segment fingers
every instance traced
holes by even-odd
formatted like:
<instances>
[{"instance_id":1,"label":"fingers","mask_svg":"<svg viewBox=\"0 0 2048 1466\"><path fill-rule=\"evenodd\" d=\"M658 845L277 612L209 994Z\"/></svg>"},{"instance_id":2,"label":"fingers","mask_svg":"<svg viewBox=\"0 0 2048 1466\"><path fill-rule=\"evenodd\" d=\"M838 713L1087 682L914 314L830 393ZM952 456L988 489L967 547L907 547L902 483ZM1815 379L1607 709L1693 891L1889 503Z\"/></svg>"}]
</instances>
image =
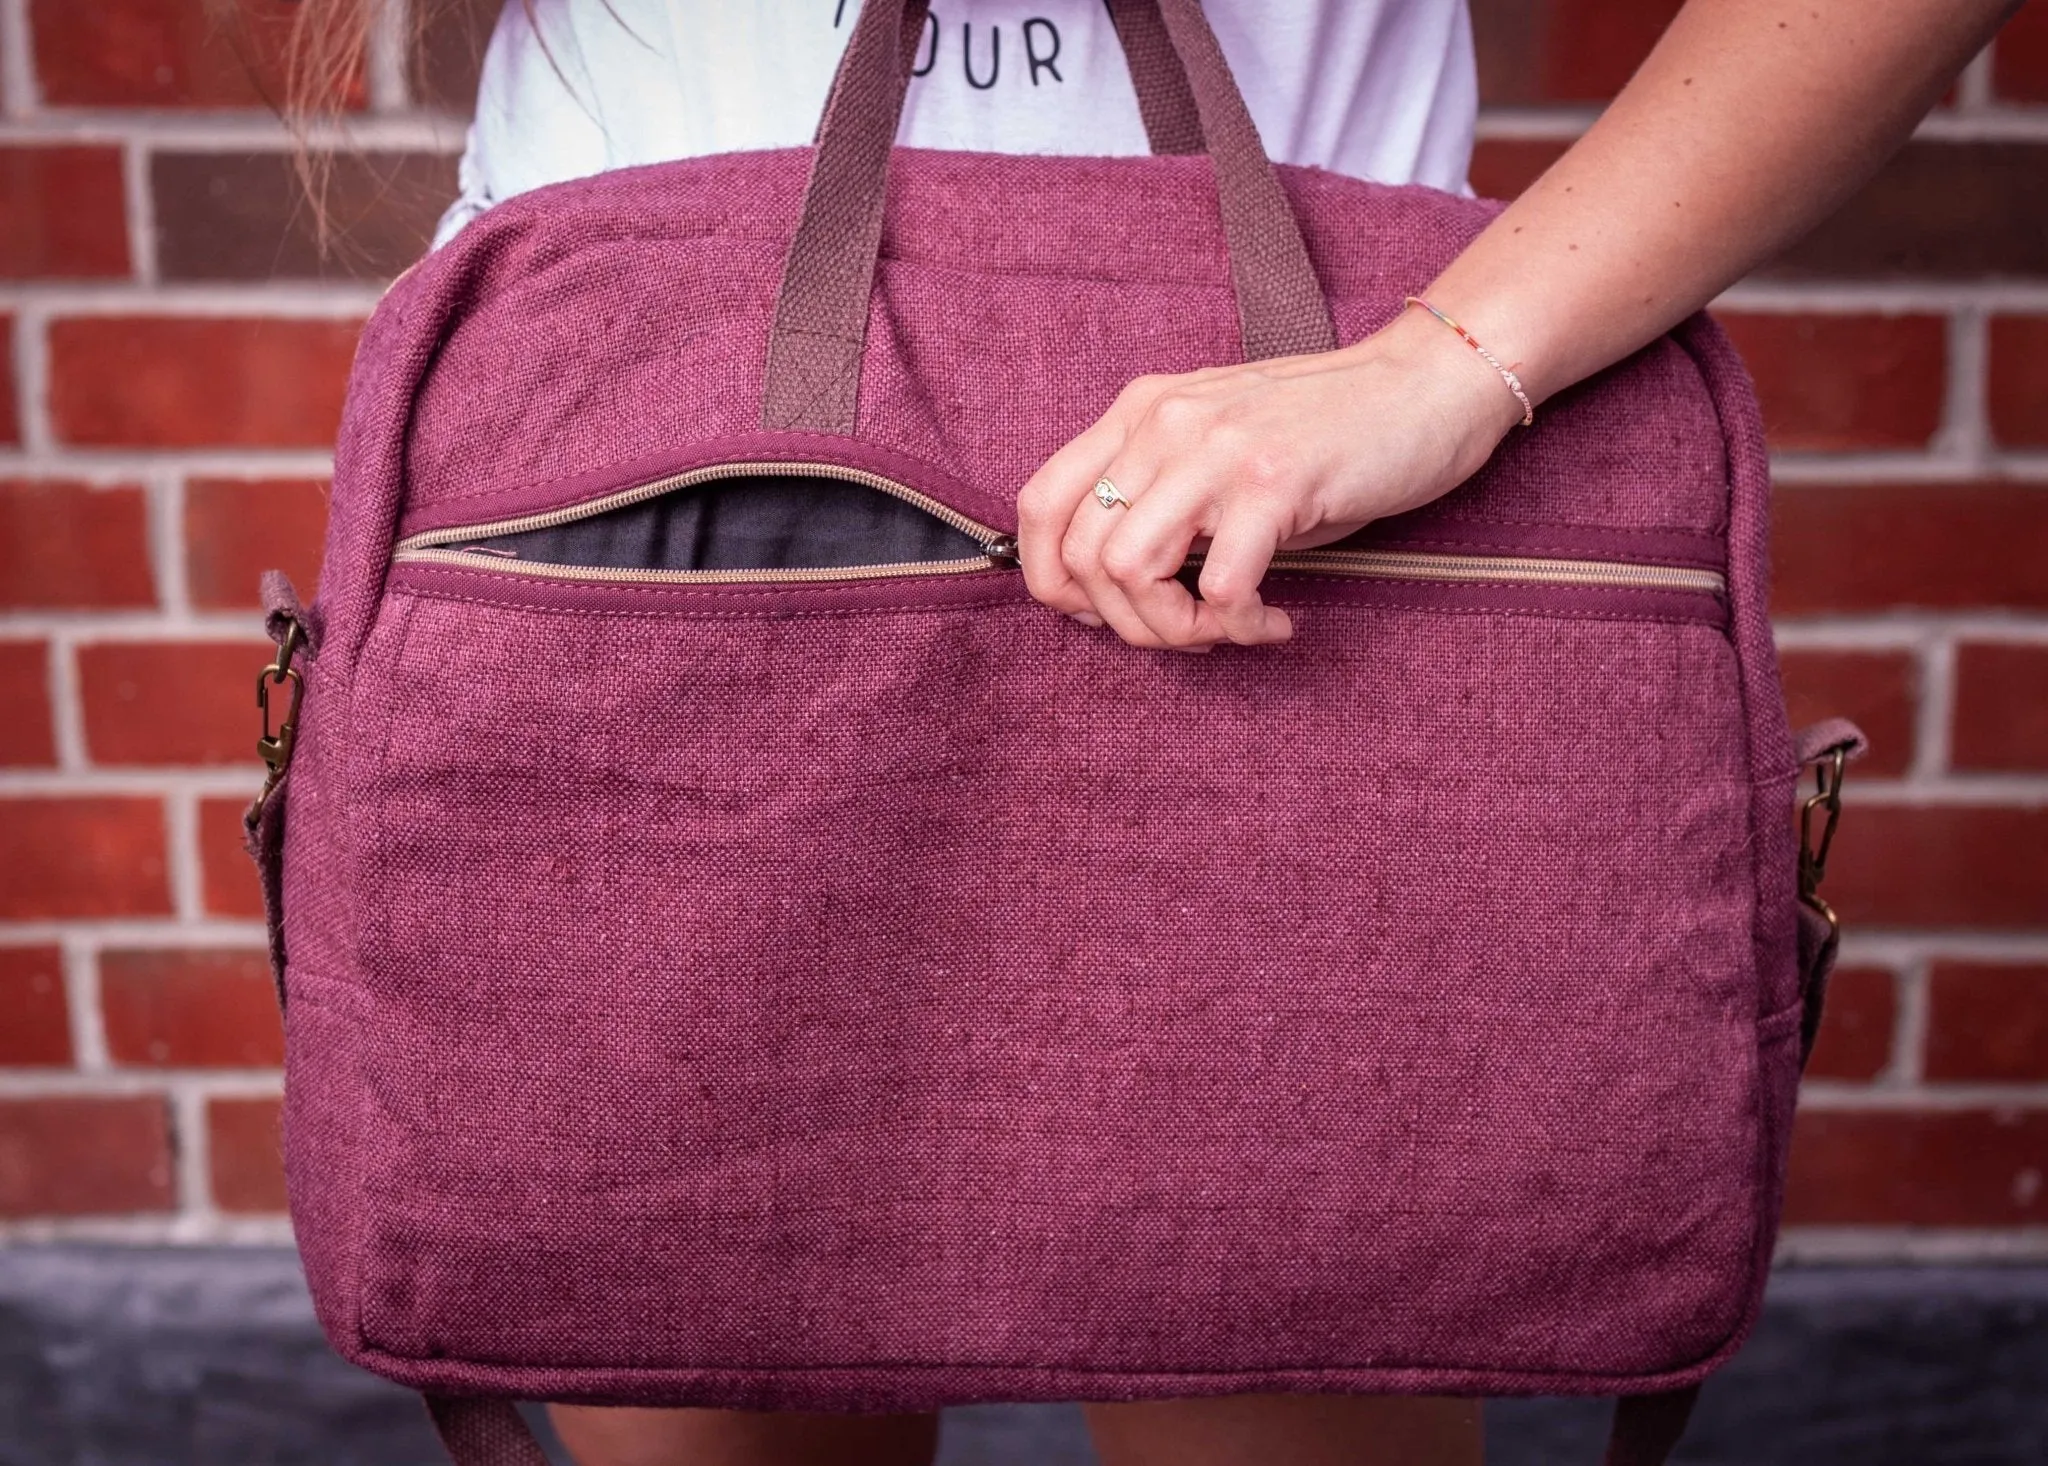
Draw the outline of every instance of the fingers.
<instances>
[{"instance_id":1,"label":"fingers","mask_svg":"<svg viewBox=\"0 0 2048 1466\"><path fill-rule=\"evenodd\" d=\"M1105 509L1092 497L1079 503L1061 544L1061 557L1066 569L1110 628L1133 645L1203 651L1224 637L1215 617L1174 576L1182 565L1195 532L1187 507L1161 484L1146 483L1143 469L1127 455L1111 463L1107 475L1132 503Z\"/></svg>"},{"instance_id":2,"label":"fingers","mask_svg":"<svg viewBox=\"0 0 2048 1466\"><path fill-rule=\"evenodd\" d=\"M1098 470L1122 445L1123 433L1106 418L1058 451L1026 484L1019 497L1018 557L1030 591L1040 602L1066 613L1095 613L1091 599L1067 567L1061 548L1076 509L1091 492Z\"/></svg>"},{"instance_id":3,"label":"fingers","mask_svg":"<svg viewBox=\"0 0 2048 1466\"><path fill-rule=\"evenodd\" d=\"M1078 507L1093 506L1093 487L1103 470L1123 449L1131 431L1171 378L1145 377L1133 381L1095 424L1055 453L1025 485L1019 496L1019 558L1030 592L1043 603L1065 612L1094 614L1094 605L1065 564L1061 546Z\"/></svg>"},{"instance_id":4,"label":"fingers","mask_svg":"<svg viewBox=\"0 0 2048 1466\"><path fill-rule=\"evenodd\" d=\"M1250 645L1287 639L1293 629L1286 613L1265 605L1257 591L1281 536L1281 527L1257 501L1228 495L1227 469L1219 467L1205 479L1196 465L1183 462L1166 475L1146 464L1135 446L1110 464L1106 474L1132 502L1106 511L1090 499L1078 504L1061 549L1066 571L1105 622L1132 644L1189 650L1206 649L1221 641ZM1181 577L1194 542L1205 536L1210 540L1201 564L1199 599Z\"/></svg>"},{"instance_id":5,"label":"fingers","mask_svg":"<svg viewBox=\"0 0 2048 1466\"><path fill-rule=\"evenodd\" d=\"M1097 618L1134 646L1205 651L1220 641L1253 644L1287 639L1292 625L1285 613L1264 604L1257 589L1285 530L1271 498L1243 477L1201 388L1205 373L1185 378L1145 378L1133 384L1097 423L1054 455L1027 484L1019 497L1019 557L1032 595L1068 615ZM1210 540L1199 577L1200 598L1179 578L1194 542L1206 536ZM1095 485L1107 477L1126 501L1106 508L1095 498Z\"/></svg>"},{"instance_id":6,"label":"fingers","mask_svg":"<svg viewBox=\"0 0 2048 1466\"><path fill-rule=\"evenodd\" d=\"M1254 509L1243 508L1226 512L1212 536L1198 578L1203 604L1209 607L1228 639L1239 644L1260 644L1285 640L1292 634L1291 620L1285 611L1265 604L1258 590L1282 536L1281 527Z\"/></svg>"}]
</instances>

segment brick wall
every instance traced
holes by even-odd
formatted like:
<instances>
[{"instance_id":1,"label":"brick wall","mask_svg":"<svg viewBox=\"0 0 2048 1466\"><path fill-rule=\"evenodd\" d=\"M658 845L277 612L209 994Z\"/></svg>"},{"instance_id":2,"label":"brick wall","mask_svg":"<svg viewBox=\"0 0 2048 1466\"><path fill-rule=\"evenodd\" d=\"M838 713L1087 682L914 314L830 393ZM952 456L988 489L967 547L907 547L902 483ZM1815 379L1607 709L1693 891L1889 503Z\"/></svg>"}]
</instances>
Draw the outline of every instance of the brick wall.
<instances>
[{"instance_id":1,"label":"brick wall","mask_svg":"<svg viewBox=\"0 0 2048 1466\"><path fill-rule=\"evenodd\" d=\"M365 59L333 188L349 248L325 265L310 245L272 118L280 0L245 0L246 30L217 34L196 0L0 0L0 971L0 1235L253 1240L284 1238L275 1131L280 1036L259 948L258 893L237 841L237 816L255 784L253 675L265 654L252 604L258 570L281 564L305 587L316 573L329 443L356 328L389 274L416 252L451 183L465 85L474 43L456 24L416 63L386 34ZM1799 1256L2048 1256L2048 0L2032 0L1882 176L1818 232L1719 305L1759 378L1780 469L1777 606L1796 716L1849 711L1877 741L1856 777L1831 889L1853 930L1800 1122L1787 1249ZM1484 191L1512 193L1580 130L1654 39L1674 0L1476 0L1488 108L1474 180Z\"/></svg>"}]
</instances>

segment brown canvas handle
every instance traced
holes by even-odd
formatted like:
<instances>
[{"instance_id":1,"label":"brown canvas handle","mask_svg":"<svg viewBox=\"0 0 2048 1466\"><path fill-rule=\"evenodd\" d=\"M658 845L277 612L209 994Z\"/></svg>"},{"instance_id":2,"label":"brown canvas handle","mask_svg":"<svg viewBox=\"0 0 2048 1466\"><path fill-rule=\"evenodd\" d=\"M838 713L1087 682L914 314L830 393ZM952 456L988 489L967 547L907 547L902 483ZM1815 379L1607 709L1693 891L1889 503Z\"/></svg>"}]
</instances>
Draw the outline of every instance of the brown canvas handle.
<instances>
[{"instance_id":1,"label":"brown canvas handle","mask_svg":"<svg viewBox=\"0 0 2048 1466\"><path fill-rule=\"evenodd\" d=\"M1183 155L1204 152L1205 143L1199 111L1185 70L1169 36L1156 0L1108 0L1108 7L1130 74L1151 152L1155 155Z\"/></svg>"},{"instance_id":2,"label":"brown canvas handle","mask_svg":"<svg viewBox=\"0 0 2048 1466\"><path fill-rule=\"evenodd\" d=\"M801 214L786 260L769 341L762 409L763 427L847 434L854 429L860 370L881 231L888 163L909 81L911 50L925 23L927 0L864 0L819 127ZM1311 264L1296 220L1198 0L1117 0L1111 9L1155 151L1187 151L1198 131L1213 162L1245 360L1334 349L1335 337L1328 304Z\"/></svg>"}]
</instances>

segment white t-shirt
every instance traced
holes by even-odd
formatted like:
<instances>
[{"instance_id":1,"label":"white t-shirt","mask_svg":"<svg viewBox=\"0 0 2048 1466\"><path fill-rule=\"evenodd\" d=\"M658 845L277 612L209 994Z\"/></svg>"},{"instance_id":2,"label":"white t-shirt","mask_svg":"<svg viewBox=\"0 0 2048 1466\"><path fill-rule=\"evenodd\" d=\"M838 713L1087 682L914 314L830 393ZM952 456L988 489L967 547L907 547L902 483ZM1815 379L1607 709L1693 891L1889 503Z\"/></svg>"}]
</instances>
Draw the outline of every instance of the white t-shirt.
<instances>
[{"instance_id":1,"label":"white t-shirt","mask_svg":"<svg viewBox=\"0 0 2048 1466\"><path fill-rule=\"evenodd\" d=\"M507 0L486 52L476 113L460 169L461 192L436 231L437 246L488 205L536 187L615 168L728 151L803 146L810 141L859 0ZM1210 0L1206 10L1271 157L1369 179L1465 192L1478 96L1466 0ZM1017 153L1129 155L1148 151L1136 99L1104 0L937 0L920 49L899 138L904 145Z\"/></svg>"}]
</instances>

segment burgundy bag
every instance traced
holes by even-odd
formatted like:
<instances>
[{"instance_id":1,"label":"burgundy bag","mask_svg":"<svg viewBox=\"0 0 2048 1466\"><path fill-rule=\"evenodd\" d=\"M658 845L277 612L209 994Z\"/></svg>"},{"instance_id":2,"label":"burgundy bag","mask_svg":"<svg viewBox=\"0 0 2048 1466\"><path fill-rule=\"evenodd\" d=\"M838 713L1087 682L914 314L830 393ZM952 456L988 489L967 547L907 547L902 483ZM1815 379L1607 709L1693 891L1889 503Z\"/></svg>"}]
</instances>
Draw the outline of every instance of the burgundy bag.
<instances>
[{"instance_id":1,"label":"burgundy bag","mask_svg":"<svg viewBox=\"0 0 2048 1466\"><path fill-rule=\"evenodd\" d=\"M365 330L345 413L320 601L306 614L274 584L273 785L252 815L289 1010L285 1144L293 1219L322 1325L348 1359L425 1392L458 1461L538 1462L509 1399L876 1412L995 1400L1115 1400L1252 1391L1623 1395L1612 1460L1661 1461L1699 1381L1735 1350L1756 1316L1777 1222L1794 1090L1833 939L1814 886L1853 729L1789 737L1766 613L1767 460L1749 385L1722 333L1701 317L1552 403L1456 493L1325 548L1280 555L1263 589L1296 617L1291 641L1188 658L1134 648L1034 602L1013 557L1017 487L1135 376L1354 342L1388 321L1492 216L1490 204L1269 163L1195 0L1132 0L1115 8L1157 154L1143 159L891 151L922 3L868 0L813 148L682 160L548 187L496 206L395 285ZM1799 766L1825 759L1804 858L1790 819Z\"/></svg>"}]
</instances>

